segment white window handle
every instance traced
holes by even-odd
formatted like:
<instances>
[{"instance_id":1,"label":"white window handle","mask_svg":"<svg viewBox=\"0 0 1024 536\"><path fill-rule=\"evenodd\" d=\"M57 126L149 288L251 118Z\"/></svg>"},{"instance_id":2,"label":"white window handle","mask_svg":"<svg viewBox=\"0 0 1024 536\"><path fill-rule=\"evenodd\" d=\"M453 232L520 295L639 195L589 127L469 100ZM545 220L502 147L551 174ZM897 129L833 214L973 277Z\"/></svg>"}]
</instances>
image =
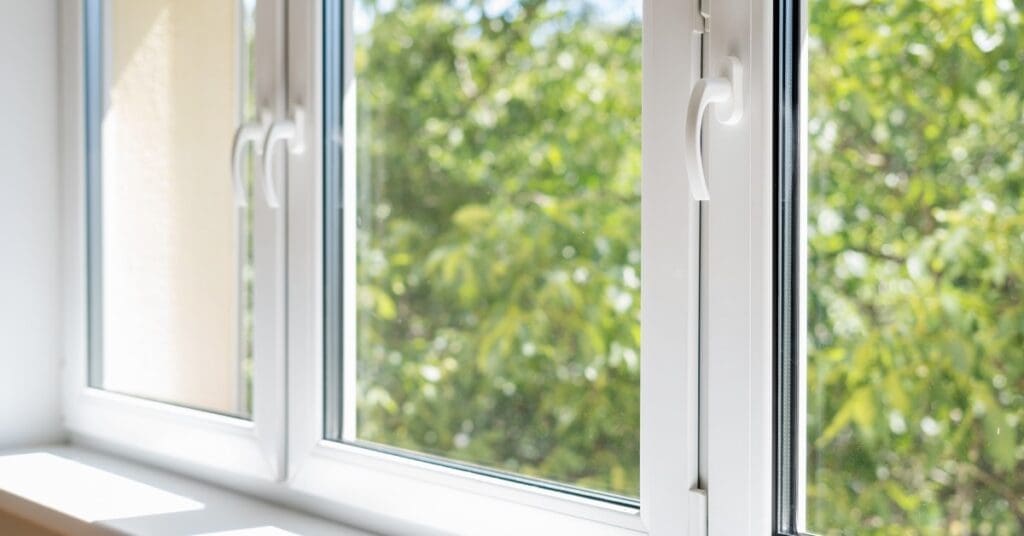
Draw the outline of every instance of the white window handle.
<instances>
[{"instance_id":1,"label":"white window handle","mask_svg":"<svg viewBox=\"0 0 1024 536\"><path fill-rule=\"evenodd\" d=\"M304 110L300 107L296 107L293 111L293 119L281 120L273 123L267 132L263 147L263 191L267 205L272 208L278 208L280 203L273 178L273 149L277 142L287 140L287 146L290 154L297 155L303 153L305 149L305 142L304 137L305 125Z\"/></svg>"},{"instance_id":2,"label":"white window handle","mask_svg":"<svg viewBox=\"0 0 1024 536\"><path fill-rule=\"evenodd\" d=\"M241 175L241 162L245 146L249 143L253 143L257 155L261 153L262 147L259 143L264 135L265 123L247 122L240 125L236 130L232 144L231 172L236 206L245 207L247 203L247 194Z\"/></svg>"},{"instance_id":3,"label":"white window handle","mask_svg":"<svg viewBox=\"0 0 1024 536\"><path fill-rule=\"evenodd\" d=\"M704 112L710 104L716 103L716 115L719 122L729 125L738 123L743 116L743 97L741 92L743 84L743 68L738 59L730 56L725 61L722 68L724 76L700 79L695 85L688 106L684 137L684 156L692 197L698 201L706 201L711 198L702 160L700 140Z\"/></svg>"}]
</instances>

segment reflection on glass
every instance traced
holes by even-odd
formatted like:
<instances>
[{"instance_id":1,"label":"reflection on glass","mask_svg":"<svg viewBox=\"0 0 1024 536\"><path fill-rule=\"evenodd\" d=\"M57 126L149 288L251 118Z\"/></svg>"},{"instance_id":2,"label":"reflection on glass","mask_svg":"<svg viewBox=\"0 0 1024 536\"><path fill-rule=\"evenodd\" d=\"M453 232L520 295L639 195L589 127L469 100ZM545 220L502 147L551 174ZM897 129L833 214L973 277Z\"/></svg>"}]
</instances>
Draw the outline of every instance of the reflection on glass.
<instances>
[{"instance_id":1,"label":"reflection on glass","mask_svg":"<svg viewBox=\"0 0 1024 536\"><path fill-rule=\"evenodd\" d=\"M102 355L92 356L100 388L244 417L250 413L249 391L252 349L252 272L251 211L235 208L229 175L230 142L241 115L252 115L252 63L253 1L112 0L103 4L102 111L101 243L102 247Z\"/></svg>"},{"instance_id":2,"label":"reflection on glass","mask_svg":"<svg viewBox=\"0 0 1024 536\"><path fill-rule=\"evenodd\" d=\"M354 10L355 118L355 177L357 231L355 235L356 425L348 440L367 441L626 496L638 495L639 408L640 160L641 1L635 0L543 1L399 0L357 1Z\"/></svg>"},{"instance_id":3,"label":"reflection on glass","mask_svg":"<svg viewBox=\"0 0 1024 536\"><path fill-rule=\"evenodd\" d=\"M807 528L819 534L1024 534L1024 445L1020 426L1024 413L1024 101L1022 16L1013 0L893 1L810 0L809 101L807 390L808 394Z\"/></svg>"}]
</instances>

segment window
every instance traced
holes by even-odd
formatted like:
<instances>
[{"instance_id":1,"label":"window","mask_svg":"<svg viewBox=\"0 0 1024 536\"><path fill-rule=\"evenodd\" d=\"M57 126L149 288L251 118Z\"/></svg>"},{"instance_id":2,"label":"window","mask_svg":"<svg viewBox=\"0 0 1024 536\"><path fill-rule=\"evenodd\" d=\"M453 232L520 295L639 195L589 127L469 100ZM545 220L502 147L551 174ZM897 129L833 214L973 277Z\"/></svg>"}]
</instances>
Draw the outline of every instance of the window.
<instances>
[{"instance_id":1,"label":"window","mask_svg":"<svg viewBox=\"0 0 1024 536\"><path fill-rule=\"evenodd\" d=\"M1019 423L1024 416L1020 279L1024 258L1019 197L1024 186L1021 105L1024 86L1014 65L1020 61L1021 11L1011 2L849 2L841 0L811 0L789 12L807 11L805 35L795 23L785 29L792 39L781 50L792 86L782 96L785 194L780 201L781 287L785 288L781 380L781 529L826 534L864 533L1017 534L1024 530L1024 462ZM806 47L806 77L798 74L796 49Z\"/></svg>"},{"instance_id":2,"label":"window","mask_svg":"<svg viewBox=\"0 0 1024 536\"><path fill-rule=\"evenodd\" d=\"M82 260L81 271L69 277L76 290L84 272L87 283L81 294L70 295L81 304L83 331L70 339L88 341L80 348L73 348L66 408L69 428L78 436L128 444L143 453L264 478L276 478L284 468L284 324L279 317L283 304L283 219L256 194L267 191L252 146L276 108L278 88L266 82L281 77L283 46L272 1L89 0L64 6L68 36L79 36L81 45L66 54L84 59L80 70L69 75L68 91L78 91L67 110L83 109L80 118L66 117L65 129L83 133L83 170L69 179L69 190L78 196L68 214L68 237L85 237L68 255Z\"/></svg>"},{"instance_id":3,"label":"window","mask_svg":"<svg viewBox=\"0 0 1024 536\"><path fill-rule=\"evenodd\" d=\"M682 163L668 140L673 123L640 115L644 101L681 114L685 102L669 88L685 79L689 64L666 52L650 69L652 50L694 46L682 27L693 15L677 4L655 3L650 8L665 15L664 38L652 42L640 37L652 16L648 5L627 1L586 3L332 2L324 3L324 192L296 202L324 215L295 212L289 231L323 235L323 251L289 251L291 279L311 273L315 282L290 295L290 332L322 332L323 346L290 351L291 418L297 443L289 449L297 489L351 489L350 505L403 517L453 532L474 532L474 520L506 514L480 494L532 505L538 509L508 522L527 531L541 523L572 532L603 530L594 521L635 531L680 530L689 521L687 494L696 479L696 381L696 365L695 210L683 183L666 179ZM451 516L448 503L469 501L477 515ZM641 91L640 78L666 91ZM364 474L367 466L387 468L390 473ZM351 474L367 475L352 485Z\"/></svg>"},{"instance_id":4,"label":"window","mask_svg":"<svg viewBox=\"0 0 1024 536\"><path fill-rule=\"evenodd\" d=\"M641 2L632 0L609 2L374 2L354 1L350 48L341 50L353 73L333 139L348 141L328 167L327 184L345 202L329 215L338 220L327 238L330 252L327 287L335 289L328 326L329 391L340 391L326 413L332 439L403 450L604 493L628 505L639 495L640 399L640 204ZM338 86L327 86L327 98L343 94Z\"/></svg>"},{"instance_id":5,"label":"window","mask_svg":"<svg viewBox=\"0 0 1024 536\"><path fill-rule=\"evenodd\" d=\"M65 410L72 435L205 476L382 531L480 533L497 519L508 532L694 534L904 533L1014 534L1022 528L1021 370L1021 158L1020 10L1009 0L973 3L821 0L606 1L328 0L321 2L147 0L89 0L62 4L82 40L67 39L83 69L68 76L68 131L83 134L69 160L68 261L72 325ZM725 88L741 117L690 122L689 89ZM709 199L697 204L688 189L688 154L704 156Z\"/></svg>"},{"instance_id":6,"label":"window","mask_svg":"<svg viewBox=\"0 0 1024 536\"><path fill-rule=\"evenodd\" d=\"M70 56L84 59L68 88L70 132L82 132L81 173L70 173L69 251L82 269L69 276L82 345L72 347L65 408L72 437L113 447L182 472L219 477L237 487L380 530L478 533L496 519L518 532L679 534L705 522L698 456L699 213L686 188L678 125L700 44L691 38L696 12L677 2L627 0L486 2L437 1L87 0L63 6Z\"/></svg>"}]
</instances>

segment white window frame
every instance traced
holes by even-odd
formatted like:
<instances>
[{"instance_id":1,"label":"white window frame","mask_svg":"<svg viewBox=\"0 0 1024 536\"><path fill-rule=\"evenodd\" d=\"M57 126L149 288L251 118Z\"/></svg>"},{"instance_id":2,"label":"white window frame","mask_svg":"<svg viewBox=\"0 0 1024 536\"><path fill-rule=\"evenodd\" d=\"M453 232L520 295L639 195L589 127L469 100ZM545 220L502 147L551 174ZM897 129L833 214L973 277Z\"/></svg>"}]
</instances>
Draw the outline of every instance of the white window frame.
<instances>
[{"instance_id":1,"label":"white window frame","mask_svg":"<svg viewBox=\"0 0 1024 536\"><path fill-rule=\"evenodd\" d=\"M273 213L270 225L276 231L271 249L288 251L266 269L276 274L275 304L259 313L281 327L269 336L273 356L257 364L255 423L106 392L87 387L84 178L85 174L81 2L61 2L62 130L65 347L64 417L73 440L113 451L341 521L386 532L606 534L769 534L771 530L772 338L772 2L768 0L709 0L714 26L703 38L705 66L731 54L739 57L745 67L745 115L740 125L727 127L706 121L704 144L713 200L699 208L689 195L681 144L686 105L699 66L698 0L643 0L643 101L641 431L641 500L637 510L323 439L323 182L321 134L322 4L319 0L258 0L272 14L260 19L268 27L287 19L288 32L258 27L273 35L258 55L287 54L288 72L260 82L279 120L298 104L306 110L306 153L278 159L288 176L284 209ZM706 369L706 400L698 401L698 338ZM705 405L707 427L698 447L698 405ZM701 293L706 321L699 324ZM711 490L705 507L700 489Z\"/></svg>"},{"instance_id":2,"label":"white window frame","mask_svg":"<svg viewBox=\"0 0 1024 536\"><path fill-rule=\"evenodd\" d=\"M704 126L705 164L710 184L710 201L704 205L705 242L703 250L706 307L701 346L707 365L707 455L709 535L751 534L761 536L774 535L773 491L774 483L773 435L774 419L774 217L775 153L773 147L775 131L775 0L707 0L712 29L705 37L704 58L705 76L717 76L717 66L728 56L736 56L744 67L744 115L739 124L725 126L710 120Z\"/></svg>"},{"instance_id":3,"label":"white window frame","mask_svg":"<svg viewBox=\"0 0 1024 536\"><path fill-rule=\"evenodd\" d=\"M215 471L260 481L274 481L283 476L285 458L284 373L284 292L282 278L284 266L283 219L260 205L255 209L255 231L259 237L256 253L257 293L262 295L255 311L257 324L277 327L256 332L252 421L111 392L89 386L89 328L87 210L86 99L85 2L64 2L60 3L62 95L62 172L65 184L62 204L64 307L64 362L63 417L65 427L74 441L120 451L166 465L200 471ZM282 101L283 79L276 71L283 59L280 0L260 0L256 14L258 78L256 82L258 103L274 108Z\"/></svg>"}]
</instances>

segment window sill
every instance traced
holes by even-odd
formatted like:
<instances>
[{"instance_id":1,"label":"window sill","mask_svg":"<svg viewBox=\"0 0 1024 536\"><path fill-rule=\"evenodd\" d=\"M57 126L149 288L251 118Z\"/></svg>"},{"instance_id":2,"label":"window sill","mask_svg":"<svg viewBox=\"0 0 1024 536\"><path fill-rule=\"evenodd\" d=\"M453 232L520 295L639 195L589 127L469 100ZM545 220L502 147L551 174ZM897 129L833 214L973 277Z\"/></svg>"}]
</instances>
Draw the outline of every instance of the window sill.
<instances>
[{"instance_id":1,"label":"window sill","mask_svg":"<svg viewBox=\"0 0 1024 536\"><path fill-rule=\"evenodd\" d=\"M363 535L367 533L181 476L153 469L78 446L46 446L37 448L0 451L0 517L7 513L54 532L68 534L202 534L278 536L294 534Z\"/></svg>"}]
</instances>

